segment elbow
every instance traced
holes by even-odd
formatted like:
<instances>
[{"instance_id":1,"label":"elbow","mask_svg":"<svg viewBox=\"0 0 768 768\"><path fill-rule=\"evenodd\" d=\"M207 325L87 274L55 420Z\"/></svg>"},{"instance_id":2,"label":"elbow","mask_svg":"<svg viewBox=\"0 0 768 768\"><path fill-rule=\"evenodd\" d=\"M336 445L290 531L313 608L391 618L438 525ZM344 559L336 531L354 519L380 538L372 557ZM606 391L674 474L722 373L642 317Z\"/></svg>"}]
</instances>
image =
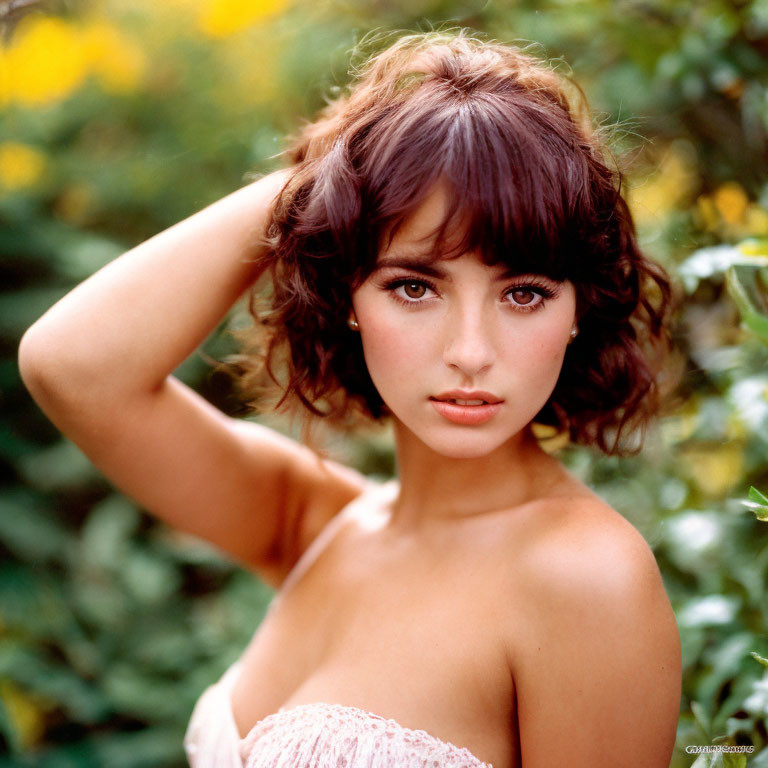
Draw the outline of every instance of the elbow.
<instances>
[{"instance_id":1,"label":"elbow","mask_svg":"<svg viewBox=\"0 0 768 768\"><path fill-rule=\"evenodd\" d=\"M77 378L58 352L60 346L52 335L46 332L37 322L36 323L29 327L22 337L18 349L17 360L20 377L28 392L39 405L52 402L68 391L73 392L77 391Z\"/></svg>"},{"instance_id":2,"label":"elbow","mask_svg":"<svg viewBox=\"0 0 768 768\"><path fill-rule=\"evenodd\" d=\"M18 348L17 359L19 373L23 383L33 396L35 391L39 387L45 368L45 358L44 345L40 338L35 325L31 325L22 337Z\"/></svg>"}]
</instances>

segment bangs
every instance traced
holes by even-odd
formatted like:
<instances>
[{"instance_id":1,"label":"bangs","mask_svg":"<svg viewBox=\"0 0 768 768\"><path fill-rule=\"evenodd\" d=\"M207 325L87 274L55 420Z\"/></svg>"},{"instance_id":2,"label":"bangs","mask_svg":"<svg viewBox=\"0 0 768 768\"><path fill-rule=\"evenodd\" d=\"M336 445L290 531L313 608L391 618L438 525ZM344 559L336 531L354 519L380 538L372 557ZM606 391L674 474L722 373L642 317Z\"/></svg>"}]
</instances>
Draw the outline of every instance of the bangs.
<instances>
[{"instance_id":1,"label":"bangs","mask_svg":"<svg viewBox=\"0 0 768 768\"><path fill-rule=\"evenodd\" d=\"M449 204L427 247L433 258L453 258L475 249L489 267L501 262L514 272L542 274L556 281L577 280L588 271L586 262L602 223L609 219L619 194L610 185L595 185L590 178L593 173L582 148L574 140L575 127L567 111L536 103L511 87L504 94L481 92L457 95L437 86L383 117L367 132L361 172L368 199L367 232L377 246L368 255L365 271L372 271L379 249L387 248L409 214L421 203L437 182L447 181ZM603 186L602 198L594 192Z\"/></svg>"}]
</instances>

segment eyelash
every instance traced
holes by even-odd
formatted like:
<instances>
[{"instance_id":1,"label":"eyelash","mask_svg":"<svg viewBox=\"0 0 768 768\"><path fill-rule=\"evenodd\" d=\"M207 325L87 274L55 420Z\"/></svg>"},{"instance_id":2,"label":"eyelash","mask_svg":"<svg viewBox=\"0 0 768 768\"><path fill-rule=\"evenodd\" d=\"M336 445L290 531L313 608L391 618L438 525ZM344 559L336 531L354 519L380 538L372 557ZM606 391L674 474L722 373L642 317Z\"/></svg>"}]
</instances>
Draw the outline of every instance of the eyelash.
<instances>
[{"instance_id":1,"label":"eyelash","mask_svg":"<svg viewBox=\"0 0 768 768\"><path fill-rule=\"evenodd\" d=\"M503 293L505 297L518 290L527 289L541 296L541 300L534 305L519 305L509 302L515 311L527 313L543 308L547 300L557 297L558 292L534 281L529 281L511 286ZM384 289L390 292L394 300L405 306L419 306L425 299L405 299L395 293L396 289L405 285L423 285L436 293L436 287L430 281L420 278L399 278L385 284Z\"/></svg>"}]
</instances>

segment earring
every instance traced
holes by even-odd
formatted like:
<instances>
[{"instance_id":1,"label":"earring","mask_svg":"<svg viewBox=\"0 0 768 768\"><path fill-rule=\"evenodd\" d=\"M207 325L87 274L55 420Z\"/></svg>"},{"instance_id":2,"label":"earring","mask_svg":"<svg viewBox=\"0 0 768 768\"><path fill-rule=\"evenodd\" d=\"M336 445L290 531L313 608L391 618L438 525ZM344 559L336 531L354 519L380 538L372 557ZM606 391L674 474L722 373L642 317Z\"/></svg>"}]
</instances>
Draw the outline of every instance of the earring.
<instances>
[{"instance_id":1,"label":"earring","mask_svg":"<svg viewBox=\"0 0 768 768\"><path fill-rule=\"evenodd\" d=\"M578 330L577 326L574 326L571 330L570 334L571 338L575 338L578 332Z\"/></svg>"},{"instance_id":2,"label":"earring","mask_svg":"<svg viewBox=\"0 0 768 768\"><path fill-rule=\"evenodd\" d=\"M359 330L359 325L357 321L351 314L347 321L348 326L351 330L355 331Z\"/></svg>"}]
</instances>

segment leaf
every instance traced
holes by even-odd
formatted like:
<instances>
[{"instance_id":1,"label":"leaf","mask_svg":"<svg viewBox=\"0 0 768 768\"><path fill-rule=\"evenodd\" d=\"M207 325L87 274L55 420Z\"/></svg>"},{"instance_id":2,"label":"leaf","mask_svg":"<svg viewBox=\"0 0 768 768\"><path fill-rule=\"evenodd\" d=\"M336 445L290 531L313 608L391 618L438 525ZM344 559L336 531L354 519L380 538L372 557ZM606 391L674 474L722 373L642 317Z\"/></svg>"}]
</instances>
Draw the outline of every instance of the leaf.
<instances>
[{"instance_id":1,"label":"leaf","mask_svg":"<svg viewBox=\"0 0 768 768\"><path fill-rule=\"evenodd\" d=\"M742 321L745 327L762 341L768 344L768 318L754 312L745 312L742 317Z\"/></svg>"},{"instance_id":2,"label":"leaf","mask_svg":"<svg viewBox=\"0 0 768 768\"><path fill-rule=\"evenodd\" d=\"M726 285L729 292L740 312L743 324L762 341L768 344L768 325L767 306L764 287L759 280L759 270L754 267L737 266L733 265L726 270Z\"/></svg>"},{"instance_id":3,"label":"leaf","mask_svg":"<svg viewBox=\"0 0 768 768\"><path fill-rule=\"evenodd\" d=\"M768 522L768 499L759 491L754 486L750 486L748 497L749 500L742 500L742 504L754 512L758 520Z\"/></svg>"},{"instance_id":4,"label":"leaf","mask_svg":"<svg viewBox=\"0 0 768 768\"><path fill-rule=\"evenodd\" d=\"M21 737L17 730L5 704L1 695L0 698L0 732L12 755L16 757L20 756L22 747L22 742Z\"/></svg>"},{"instance_id":5,"label":"leaf","mask_svg":"<svg viewBox=\"0 0 768 768\"><path fill-rule=\"evenodd\" d=\"M73 643L80 639L79 627L72 615L66 602L61 582L38 567L10 562L0 564L0 615L4 629L22 635L28 643L34 640Z\"/></svg>"},{"instance_id":6,"label":"leaf","mask_svg":"<svg viewBox=\"0 0 768 768\"><path fill-rule=\"evenodd\" d=\"M31 324L40 318L42 314L67 293L66 287L43 287L39 286L18 291L5 293L0 296L0 336L10 339L18 339Z\"/></svg>"},{"instance_id":7,"label":"leaf","mask_svg":"<svg viewBox=\"0 0 768 768\"><path fill-rule=\"evenodd\" d=\"M122 569L125 558L129 549L129 542L140 524L140 517L133 503L120 494L112 494L93 507L81 531L81 556L89 562L111 571Z\"/></svg>"},{"instance_id":8,"label":"leaf","mask_svg":"<svg viewBox=\"0 0 768 768\"><path fill-rule=\"evenodd\" d=\"M0 684L0 698L4 706L6 716L10 719L15 733L20 742L23 749L28 750L41 742L45 729L45 723L46 711L52 708L49 701L33 694L28 690L9 680L3 680Z\"/></svg>"},{"instance_id":9,"label":"leaf","mask_svg":"<svg viewBox=\"0 0 768 768\"><path fill-rule=\"evenodd\" d=\"M764 658L752 650L749 654L764 666L768 667L768 658Z\"/></svg>"},{"instance_id":10,"label":"leaf","mask_svg":"<svg viewBox=\"0 0 768 768\"><path fill-rule=\"evenodd\" d=\"M122 712L140 719L169 720L178 715L179 703L183 698L185 683L159 677L150 670L137 669L134 665L117 660L105 670L100 681L103 689L113 705Z\"/></svg>"},{"instance_id":11,"label":"leaf","mask_svg":"<svg viewBox=\"0 0 768 768\"><path fill-rule=\"evenodd\" d=\"M86 680L70 667L40 650L22 646L19 641L6 640L0 643L0 678L13 681L43 702L46 699L51 705L60 707L68 717L77 722L91 724L103 721L113 710L99 682Z\"/></svg>"},{"instance_id":12,"label":"leaf","mask_svg":"<svg viewBox=\"0 0 768 768\"><path fill-rule=\"evenodd\" d=\"M698 701L692 700L691 703L691 711L694 717L696 724L698 725L705 737L708 737L710 726L710 721L705 709Z\"/></svg>"},{"instance_id":13,"label":"leaf","mask_svg":"<svg viewBox=\"0 0 768 768\"><path fill-rule=\"evenodd\" d=\"M176 727L161 725L155 725L151 728L133 732L98 734L89 738L89 746L96 753L98 765L107 766L111 768L143 768L147 766L176 765L181 764L184 759L182 744L183 731Z\"/></svg>"},{"instance_id":14,"label":"leaf","mask_svg":"<svg viewBox=\"0 0 768 768\"><path fill-rule=\"evenodd\" d=\"M60 559L72 538L69 532L60 521L45 508L36 495L24 490L18 490L0 494L0 542L20 558L35 563L52 559Z\"/></svg>"},{"instance_id":15,"label":"leaf","mask_svg":"<svg viewBox=\"0 0 768 768\"><path fill-rule=\"evenodd\" d=\"M181 581L180 573L174 564L158 556L134 547L127 555L122 565L121 575L122 581L136 600L145 605L156 604L171 597L180 587Z\"/></svg>"},{"instance_id":16,"label":"leaf","mask_svg":"<svg viewBox=\"0 0 768 768\"><path fill-rule=\"evenodd\" d=\"M768 498L754 486L750 486L748 496L751 501L756 502L762 505L768 506Z\"/></svg>"},{"instance_id":17,"label":"leaf","mask_svg":"<svg viewBox=\"0 0 768 768\"><path fill-rule=\"evenodd\" d=\"M100 478L100 473L80 449L68 439L63 439L53 445L33 454L27 454L18 461L18 468L30 486L45 492L57 490L79 489Z\"/></svg>"},{"instance_id":18,"label":"leaf","mask_svg":"<svg viewBox=\"0 0 768 768\"><path fill-rule=\"evenodd\" d=\"M718 753L701 753L691 767L692 768L718 768L721 764Z\"/></svg>"},{"instance_id":19,"label":"leaf","mask_svg":"<svg viewBox=\"0 0 768 768\"><path fill-rule=\"evenodd\" d=\"M745 754L741 753L716 751L707 753L701 753L697 759L690 768L746 768L747 764L747 759Z\"/></svg>"}]
</instances>

